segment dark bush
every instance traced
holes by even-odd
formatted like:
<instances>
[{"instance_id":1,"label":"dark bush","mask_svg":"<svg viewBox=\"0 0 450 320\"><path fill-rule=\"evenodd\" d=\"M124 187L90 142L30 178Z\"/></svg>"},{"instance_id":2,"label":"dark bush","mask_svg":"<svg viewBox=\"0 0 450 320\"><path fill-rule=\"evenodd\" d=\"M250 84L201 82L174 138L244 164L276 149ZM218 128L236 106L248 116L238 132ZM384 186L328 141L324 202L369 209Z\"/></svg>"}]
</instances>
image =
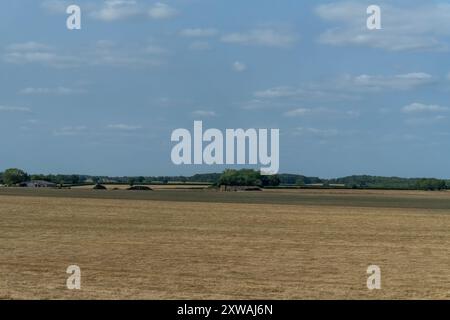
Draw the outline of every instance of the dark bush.
<instances>
[{"instance_id":1,"label":"dark bush","mask_svg":"<svg viewBox=\"0 0 450 320\"><path fill-rule=\"evenodd\" d=\"M106 190L108 189L104 186L100 184L96 184L93 188L93 190Z\"/></svg>"},{"instance_id":2,"label":"dark bush","mask_svg":"<svg viewBox=\"0 0 450 320\"><path fill-rule=\"evenodd\" d=\"M133 186L129 188L126 190L137 191L152 191L152 189L150 187L146 186Z\"/></svg>"}]
</instances>

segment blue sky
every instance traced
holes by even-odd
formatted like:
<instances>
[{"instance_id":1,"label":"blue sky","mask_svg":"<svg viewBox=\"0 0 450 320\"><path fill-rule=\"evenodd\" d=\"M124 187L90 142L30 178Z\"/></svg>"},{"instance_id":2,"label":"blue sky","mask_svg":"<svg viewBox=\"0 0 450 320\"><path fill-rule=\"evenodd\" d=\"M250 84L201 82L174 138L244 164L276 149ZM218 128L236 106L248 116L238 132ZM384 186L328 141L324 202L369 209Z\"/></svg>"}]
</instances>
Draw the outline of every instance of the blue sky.
<instances>
[{"instance_id":1,"label":"blue sky","mask_svg":"<svg viewBox=\"0 0 450 320\"><path fill-rule=\"evenodd\" d=\"M225 167L175 166L170 159L172 131L178 128L192 128L194 120L202 120L205 128L280 128L280 171L325 177L361 174L414 177L423 176L450 178L450 98L450 1L337 1L253 0L249 1L201 0L142 1L117 0L109 1L45 1L5 0L0 5L0 170L10 167L19 167L33 173L76 173L103 175L172 175L222 171ZM65 7L75 3L82 8L82 30L67 31ZM382 30L368 30L366 9L369 4L378 4L382 10Z\"/></svg>"}]
</instances>

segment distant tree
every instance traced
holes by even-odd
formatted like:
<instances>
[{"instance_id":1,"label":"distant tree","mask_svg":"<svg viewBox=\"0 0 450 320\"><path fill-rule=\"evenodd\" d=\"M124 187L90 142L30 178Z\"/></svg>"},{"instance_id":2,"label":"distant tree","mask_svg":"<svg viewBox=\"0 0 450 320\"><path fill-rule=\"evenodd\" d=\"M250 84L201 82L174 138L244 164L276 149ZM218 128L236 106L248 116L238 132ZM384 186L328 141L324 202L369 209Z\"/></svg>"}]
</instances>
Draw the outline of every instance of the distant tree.
<instances>
[{"instance_id":1,"label":"distant tree","mask_svg":"<svg viewBox=\"0 0 450 320\"><path fill-rule=\"evenodd\" d=\"M136 178L137 183L142 184L144 183L146 179L144 178L146 177L140 176Z\"/></svg>"},{"instance_id":2,"label":"distant tree","mask_svg":"<svg viewBox=\"0 0 450 320\"><path fill-rule=\"evenodd\" d=\"M80 182L80 177L77 175L71 175L70 178L72 184L79 184Z\"/></svg>"},{"instance_id":3,"label":"distant tree","mask_svg":"<svg viewBox=\"0 0 450 320\"><path fill-rule=\"evenodd\" d=\"M434 179L421 179L417 182L416 187L417 189L422 190L432 191L437 190L443 190L447 188L446 182L444 180Z\"/></svg>"},{"instance_id":4,"label":"distant tree","mask_svg":"<svg viewBox=\"0 0 450 320\"><path fill-rule=\"evenodd\" d=\"M270 187L279 186L280 184L280 180L278 176L276 175L271 175L269 176L260 176L260 179L263 187L270 186Z\"/></svg>"},{"instance_id":5,"label":"distant tree","mask_svg":"<svg viewBox=\"0 0 450 320\"><path fill-rule=\"evenodd\" d=\"M9 185L13 185L27 181L29 178L28 174L22 170L15 168L10 168L12 169L7 169L3 174L3 180L5 184Z\"/></svg>"},{"instance_id":6,"label":"distant tree","mask_svg":"<svg viewBox=\"0 0 450 320\"><path fill-rule=\"evenodd\" d=\"M287 185L292 185L303 186L303 185L320 183L324 182L320 178L316 177L307 177L302 175L292 174L279 174L276 176L280 179L280 184Z\"/></svg>"},{"instance_id":7,"label":"distant tree","mask_svg":"<svg viewBox=\"0 0 450 320\"><path fill-rule=\"evenodd\" d=\"M240 186L256 186L261 184L260 175L256 171L252 170L245 169L239 170L233 170L229 169L224 171L219 180L219 185Z\"/></svg>"},{"instance_id":8,"label":"distant tree","mask_svg":"<svg viewBox=\"0 0 450 320\"><path fill-rule=\"evenodd\" d=\"M45 175L39 174L33 174L32 176L31 174L30 180L47 180Z\"/></svg>"},{"instance_id":9,"label":"distant tree","mask_svg":"<svg viewBox=\"0 0 450 320\"><path fill-rule=\"evenodd\" d=\"M220 177L218 183L219 185L242 186L277 186L280 184L280 180L277 175L271 176L262 176L259 171L249 169L235 170L229 170L224 171Z\"/></svg>"},{"instance_id":10,"label":"distant tree","mask_svg":"<svg viewBox=\"0 0 450 320\"><path fill-rule=\"evenodd\" d=\"M130 178L128 179L128 183L130 186L134 186L136 182L136 179L134 178Z\"/></svg>"},{"instance_id":11,"label":"distant tree","mask_svg":"<svg viewBox=\"0 0 450 320\"><path fill-rule=\"evenodd\" d=\"M181 182L185 184L188 180L186 177L182 176L179 178L180 182Z\"/></svg>"},{"instance_id":12,"label":"distant tree","mask_svg":"<svg viewBox=\"0 0 450 320\"><path fill-rule=\"evenodd\" d=\"M54 183L58 183L58 181L57 176L56 176L52 174L48 175L37 175L37 177L40 178L36 180L43 180L48 181Z\"/></svg>"},{"instance_id":13,"label":"distant tree","mask_svg":"<svg viewBox=\"0 0 450 320\"><path fill-rule=\"evenodd\" d=\"M188 181L190 182L194 182L213 183L218 183L219 180L222 174L220 173L209 173L207 174L196 174L188 178Z\"/></svg>"},{"instance_id":14,"label":"distant tree","mask_svg":"<svg viewBox=\"0 0 450 320\"><path fill-rule=\"evenodd\" d=\"M154 180L154 178L152 177L145 177L144 183L147 184L151 184Z\"/></svg>"}]
</instances>

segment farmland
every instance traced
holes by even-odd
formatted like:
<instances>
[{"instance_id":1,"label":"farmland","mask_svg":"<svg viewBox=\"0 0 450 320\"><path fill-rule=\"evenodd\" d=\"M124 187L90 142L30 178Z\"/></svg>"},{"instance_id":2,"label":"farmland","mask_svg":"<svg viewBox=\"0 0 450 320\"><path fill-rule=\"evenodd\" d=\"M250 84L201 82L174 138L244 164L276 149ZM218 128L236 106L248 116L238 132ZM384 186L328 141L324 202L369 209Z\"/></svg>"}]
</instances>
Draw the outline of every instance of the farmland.
<instances>
[{"instance_id":1,"label":"farmland","mask_svg":"<svg viewBox=\"0 0 450 320\"><path fill-rule=\"evenodd\" d=\"M267 190L262 192L230 193L202 190L163 189L147 192L136 192L121 190L109 191L0 188L0 299L77 299L81 298L108 299L323 299L450 298L450 192L321 190ZM66 267L75 264L81 267L82 273L82 290L66 290ZM380 266L382 273L382 289L370 291L366 287L367 267L373 264Z\"/></svg>"}]
</instances>

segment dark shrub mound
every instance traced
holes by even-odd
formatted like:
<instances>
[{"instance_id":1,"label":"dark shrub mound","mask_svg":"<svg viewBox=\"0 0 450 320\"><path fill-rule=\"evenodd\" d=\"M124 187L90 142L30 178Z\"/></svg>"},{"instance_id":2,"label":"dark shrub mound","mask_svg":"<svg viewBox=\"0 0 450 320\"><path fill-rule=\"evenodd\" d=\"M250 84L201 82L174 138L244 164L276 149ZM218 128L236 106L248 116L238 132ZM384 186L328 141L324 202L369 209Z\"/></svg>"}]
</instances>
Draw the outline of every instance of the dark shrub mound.
<instances>
[{"instance_id":1,"label":"dark shrub mound","mask_svg":"<svg viewBox=\"0 0 450 320\"><path fill-rule=\"evenodd\" d=\"M98 184L94 186L93 189L94 190L106 190L108 189L104 186L100 184Z\"/></svg>"},{"instance_id":2,"label":"dark shrub mound","mask_svg":"<svg viewBox=\"0 0 450 320\"><path fill-rule=\"evenodd\" d=\"M129 188L126 190L137 191L152 191L152 189L150 187L146 186L133 186Z\"/></svg>"}]
</instances>

